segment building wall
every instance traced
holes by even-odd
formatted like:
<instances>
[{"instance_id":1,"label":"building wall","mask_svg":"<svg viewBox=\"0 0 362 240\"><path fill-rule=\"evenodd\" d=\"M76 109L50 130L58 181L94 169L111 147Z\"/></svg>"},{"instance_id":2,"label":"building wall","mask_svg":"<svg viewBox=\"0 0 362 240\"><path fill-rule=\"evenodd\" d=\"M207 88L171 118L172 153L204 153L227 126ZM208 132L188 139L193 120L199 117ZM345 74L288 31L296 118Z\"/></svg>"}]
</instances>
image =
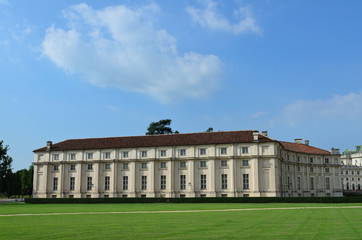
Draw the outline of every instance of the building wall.
<instances>
[{"instance_id":1,"label":"building wall","mask_svg":"<svg viewBox=\"0 0 362 240\"><path fill-rule=\"evenodd\" d=\"M342 166L341 168L341 172L343 191L348 192L360 192L361 195L362 189L362 153L358 151L354 153L349 153L346 151L347 153L344 153L341 157L341 162Z\"/></svg>"},{"instance_id":2,"label":"building wall","mask_svg":"<svg viewBox=\"0 0 362 240\"><path fill-rule=\"evenodd\" d=\"M201 197L222 197L297 196L341 196L340 162L339 155L331 155L327 156L302 154L286 151L278 142L256 143L185 146L146 148L112 149L69 151L54 151L36 152L34 162L34 197L76 197ZM127 189L124 189L124 177L128 177ZM185 176L184 188L181 184L181 176ZM142 179L147 181L146 188L142 187ZM71 190L71 177L74 181L74 188ZM329 187L325 184L329 177ZM91 177L91 185L87 184ZM206 186L202 181L206 181ZM311 157L314 161L310 162Z\"/></svg>"}]
</instances>

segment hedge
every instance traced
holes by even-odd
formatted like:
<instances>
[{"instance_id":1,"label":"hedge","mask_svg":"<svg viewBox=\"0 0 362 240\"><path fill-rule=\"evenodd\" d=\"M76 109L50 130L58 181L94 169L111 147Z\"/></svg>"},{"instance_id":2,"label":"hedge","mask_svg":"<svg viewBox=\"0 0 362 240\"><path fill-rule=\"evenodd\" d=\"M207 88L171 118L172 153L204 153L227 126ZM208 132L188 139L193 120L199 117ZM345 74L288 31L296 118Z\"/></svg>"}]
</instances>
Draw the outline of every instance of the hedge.
<instances>
[{"instance_id":1,"label":"hedge","mask_svg":"<svg viewBox=\"0 0 362 240\"><path fill-rule=\"evenodd\" d=\"M25 203L37 204L60 203L92 203L90 204L99 203L362 203L362 196L349 196L345 197L214 197L192 198L25 198Z\"/></svg>"}]
</instances>

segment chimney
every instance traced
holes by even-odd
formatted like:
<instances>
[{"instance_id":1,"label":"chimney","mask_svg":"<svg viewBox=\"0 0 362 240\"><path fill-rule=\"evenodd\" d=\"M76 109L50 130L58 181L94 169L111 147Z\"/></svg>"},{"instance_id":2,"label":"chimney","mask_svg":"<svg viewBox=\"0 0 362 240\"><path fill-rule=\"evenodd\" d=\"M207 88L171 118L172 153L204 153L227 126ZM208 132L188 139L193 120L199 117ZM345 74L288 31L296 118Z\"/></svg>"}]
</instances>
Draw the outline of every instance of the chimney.
<instances>
[{"instance_id":1,"label":"chimney","mask_svg":"<svg viewBox=\"0 0 362 240\"><path fill-rule=\"evenodd\" d=\"M46 150L49 151L50 151L52 145L52 141L47 141L46 146Z\"/></svg>"},{"instance_id":2,"label":"chimney","mask_svg":"<svg viewBox=\"0 0 362 240\"><path fill-rule=\"evenodd\" d=\"M258 138L259 132L257 131L253 131L253 140L254 142L258 142Z\"/></svg>"},{"instance_id":3,"label":"chimney","mask_svg":"<svg viewBox=\"0 0 362 240\"><path fill-rule=\"evenodd\" d=\"M303 144L303 143L302 139L295 139L295 143L302 144Z\"/></svg>"},{"instance_id":4,"label":"chimney","mask_svg":"<svg viewBox=\"0 0 362 240\"><path fill-rule=\"evenodd\" d=\"M309 140L305 140L305 145L309 146Z\"/></svg>"},{"instance_id":5,"label":"chimney","mask_svg":"<svg viewBox=\"0 0 362 240\"><path fill-rule=\"evenodd\" d=\"M266 131L262 131L262 133L264 136L268 136L268 132Z\"/></svg>"}]
</instances>

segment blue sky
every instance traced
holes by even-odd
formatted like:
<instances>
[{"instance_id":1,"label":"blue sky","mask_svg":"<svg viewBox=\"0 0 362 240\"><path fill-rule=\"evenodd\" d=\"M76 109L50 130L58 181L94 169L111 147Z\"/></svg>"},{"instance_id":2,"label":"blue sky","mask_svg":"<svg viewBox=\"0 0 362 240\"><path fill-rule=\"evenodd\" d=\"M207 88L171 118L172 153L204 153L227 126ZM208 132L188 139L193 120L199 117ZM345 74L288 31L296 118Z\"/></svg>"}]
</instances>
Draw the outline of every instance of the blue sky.
<instances>
[{"instance_id":1,"label":"blue sky","mask_svg":"<svg viewBox=\"0 0 362 240\"><path fill-rule=\"evenodd\" d=\"M80 1L0 0L0 101L2 113L0 120L0 137L11 149L9 153L14 158L13 166L15 170L28 167L33 160L32 150L44 146L47 139L55 142L76 138L144 135L150 122L166 118L172 119L172 128L182 133L201 132L212 126L216 130L267 130L271 138L292 142L296 138L310 139L310 144L327 150L331 148L350 149L361 144L362 123L362 20L362 1L332 1L270 0L250 1L246 0L224 1L210 0L186 1Z\"/></svg>"}]
</instances>

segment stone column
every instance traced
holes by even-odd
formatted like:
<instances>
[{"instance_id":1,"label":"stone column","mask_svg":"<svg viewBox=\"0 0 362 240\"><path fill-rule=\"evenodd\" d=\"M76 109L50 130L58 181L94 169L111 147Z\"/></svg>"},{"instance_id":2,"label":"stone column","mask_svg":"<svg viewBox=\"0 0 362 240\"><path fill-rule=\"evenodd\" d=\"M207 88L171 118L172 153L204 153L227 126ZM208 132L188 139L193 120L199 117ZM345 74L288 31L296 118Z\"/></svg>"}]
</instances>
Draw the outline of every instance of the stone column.
<instances>
[{"instance_id":1,"label":"stone column","mask_svg":"<svg viewBox=\"0 0 362 240\"><path fill-rule=\"evenodd\" d=\"M251 168L252 166L251 173L252 171L252 176L250 176L250 178L252 181L251 185L252 187L252 192L254 197L258 197L260 196L259 181L259 160L258 158L254 158L253 160L252 158L252 163Z\"/></svg>"}]
</instances>

